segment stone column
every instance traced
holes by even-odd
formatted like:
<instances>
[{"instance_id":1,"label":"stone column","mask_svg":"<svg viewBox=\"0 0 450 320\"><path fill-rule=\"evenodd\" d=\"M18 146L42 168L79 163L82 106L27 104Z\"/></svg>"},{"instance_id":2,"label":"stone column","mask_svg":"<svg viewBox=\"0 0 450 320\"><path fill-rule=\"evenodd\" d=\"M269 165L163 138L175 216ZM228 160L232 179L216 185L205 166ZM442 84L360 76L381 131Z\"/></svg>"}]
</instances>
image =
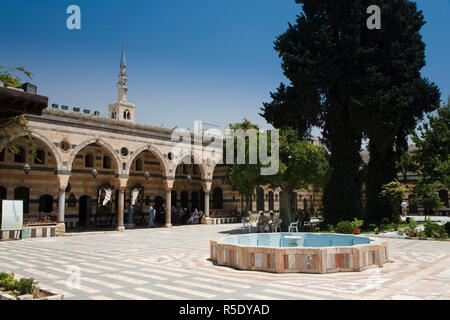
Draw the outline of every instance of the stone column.
<instances>
[{"instance_id":1,"label":"stone column","mask_svg":"<svg viewBox=\"0 0 450 320\"><path fill-rule=\"evenodd\" d=\"M125 191L128 179L129 178L118 178L118 189L119 191L118 208L117 226L116 229L117 231L121 232L125 231L124 222L124 199Z\"/></svg>"},{"instance_id":2,"label":"stone column","mask_svg":"<svg viewBox=\"0 0 450 320\"><path fill-rule=\"evenodd\" d=\"M58 209L58 216L56 229L56 233L59 234L64 234L66 229L65 226L65 201L66 193L65 191L67 187L69 179L70 179L70 173L66 174L57 174L57 175L59 182L59 188Z\"/></svg>"},{"instance_id":3,"label":"stone column","mask_svg":"<svg viewBox=\"0 0 450 320\"><path fill-rule=\"evenodd\" d=\"M173 186L175 179L173 178L167 178L163 180L165 189L166 191L166 222L164 227L166 228L170 228L172 227L171 220L171 206L172 208L171 199L171 194L173 187Z\"/></svg>"},{"instance_id":4,"label":"stone column","mask_svg":"<svg viewBox=\"0 0 450 320\"><path fill-rule=\"evenodd\" d=\"M210 202L209 197L211 189L212 183L211 181L205 181L203 182L202 183L203 189L205 196L205 205L204 203L205 211L205 217L203 222L201 223L209 224L211 223L210 216L209 218L210 212L209 208Z\"/></svg>"}]
</instances>

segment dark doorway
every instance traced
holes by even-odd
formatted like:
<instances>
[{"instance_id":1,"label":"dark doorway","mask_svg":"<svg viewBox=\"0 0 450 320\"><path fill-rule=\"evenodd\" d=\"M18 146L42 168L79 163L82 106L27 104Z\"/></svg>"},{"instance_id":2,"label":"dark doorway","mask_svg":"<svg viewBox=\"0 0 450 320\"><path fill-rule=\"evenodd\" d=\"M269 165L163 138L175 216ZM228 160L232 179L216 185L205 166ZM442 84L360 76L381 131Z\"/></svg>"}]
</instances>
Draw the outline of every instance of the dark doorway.
<instances>
[{"instance_id":1,"label":"dark doorway","mask_svg":"<svg viewBox=\"0 0 450 320\"><path fill-rule=\"evenodd\" d=\"M199 206L199 210L204 211L205 209L205 194L203 190L201 190L200 193L200 199Z\"/></svg>"},{"instance_id":2,"label":"dark doorway","mask_svg":"<svg viewBox=\"0 0 450 320\"><path fill-rule=\"evenodd\" d=\"M272 191L269 191L268 195L268 199L269 211L273 211L274 209L274 195Z\"/></svg>"},{"instance_id":3,"label":"dark doorway","mask_svg":"<svg viewBox=\"0 0 450 320\"><path fill-rule=\"evenodd\" d=\"M171 192L171 203L172 207L178 208L176 207L178 207L177 204L177 191L173 190Z\"/></svg>"},{"instance_id":4,"label":"dark doorway","mask_svg":"<svg viewBox=\"0 0 450 320\"><path fill-rule=\"evenodd\" d=\"M165 213L162 213L162 212L164 201L163 197L159 196L156 196L154 202L154 208L156 211L155 222L160 223L164 223L165 219Z\"/></svg>"},{"instance_id":5,"label":"dark doorway","mask_svg":"<svg viewBox=\"0 0 450 320\"><path fill-rule=\"evenodd\" d=\"M257 207L257 211L264 211L264 190L262 188L258 187L256 190L256 195Z\"/></svg>"},{"instance_id":6,"label":"dark doorway","mask_svg":"<svg viewBox=\"0 0 450 320\"><path fill-rule=\"evenodd\" d=\"M29 189L26 187L17 187L14 191L14 200L23 200L23 213L29 213Z\"/></svg>"},{"instance_id":7,"label":"dark doorway","mask_svg":"<svg viewBox=\"0 0 450 320\"><path fill-rule=\"evenodd\" d=\"M217 187L213 189L213 209L223 209L223 192L221 188Z\"/></svg>"},{"instance_id":8,"label":"dark doorway","mask_svg":"<svg viewBox=\"0 0 450 320\"><path fill-rule=\"evenodd\" d=\"M181 194L181 206L184 210L185 207L187 210L188 206L188 192L184 191L182 191Z\"/></svg>"},{"instance_id":9,"label":"dark doorway","mask_svg":"<svg viewBox=\"0 0 450 320\"><path fill-rule=\"evenodd\" d=\"M91 197L87 196L88 195L84 195L80 197L79 202L79 226L84 227L89 227L90 223L91 209Z\"/></svg>"},{"instance_id":10,"label":"dark doorway","mask_svg":"<svg viewBox=\"0 0 450 320\"><path fill-rule=\"evenodd\" d=\"M49 195L42 195L39 199L39 213L51 213L53 210L53 197Z\"/></svg>"},{"instance_id":11,"label":"dark doorway","mask_svg":"<svg viewBox=\"0 0 450 320\"><path fill-rule=\"evenodd\" d=\"M199 209L198 203L199 201L199 197L198 192L195 191L191 193L191 210L194 211L195 209Z\"/></svg>"}]
</instances>

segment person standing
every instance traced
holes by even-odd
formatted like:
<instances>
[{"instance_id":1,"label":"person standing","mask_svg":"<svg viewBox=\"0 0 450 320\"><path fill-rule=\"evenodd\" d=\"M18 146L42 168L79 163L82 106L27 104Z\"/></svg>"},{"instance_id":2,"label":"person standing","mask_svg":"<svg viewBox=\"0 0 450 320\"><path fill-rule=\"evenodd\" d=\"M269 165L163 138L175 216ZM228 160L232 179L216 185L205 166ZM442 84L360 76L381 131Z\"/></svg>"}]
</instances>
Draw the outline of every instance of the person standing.
<instances>
[{"instance_id":1,"label":"person standing","mask_svg":"<svg viewBox=\"0 0 450 320\"><path fill-rule=\"evenodd\" d=\"M154 221L155 217L156 211L152 206L150 206L149 215L150 216L149 223L148 227L154 227L156 226Z\"/></svg>"}]
</instances>

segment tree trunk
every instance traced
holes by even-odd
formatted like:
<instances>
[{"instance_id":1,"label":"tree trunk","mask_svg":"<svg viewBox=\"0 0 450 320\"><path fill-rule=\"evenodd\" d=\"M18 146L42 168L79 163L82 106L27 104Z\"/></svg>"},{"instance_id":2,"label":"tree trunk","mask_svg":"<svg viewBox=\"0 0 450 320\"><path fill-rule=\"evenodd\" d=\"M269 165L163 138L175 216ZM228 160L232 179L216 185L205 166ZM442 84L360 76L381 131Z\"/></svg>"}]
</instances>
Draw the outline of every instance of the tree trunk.
<instances>
[{"instance_id":1,"label":"tree trunk","mask_svg":"<svg viewBox=\"0 0 450 320\"><path fill-rule=\"evenodd\" d=\"M384 136L382 141L377 141L375 138L370 140L369 145L370 159L368 164L367 181L367 201L366 208L367 220L373 223L378 224L382 222L383 218L387 218L391 221L394 213L392 205L388 199L384 197L380 197L380 193L383 185L392 181L396 178L395 159L395 153L393 149L393 142L389 142L389 137Z\"/></svg>"}]
</instances>

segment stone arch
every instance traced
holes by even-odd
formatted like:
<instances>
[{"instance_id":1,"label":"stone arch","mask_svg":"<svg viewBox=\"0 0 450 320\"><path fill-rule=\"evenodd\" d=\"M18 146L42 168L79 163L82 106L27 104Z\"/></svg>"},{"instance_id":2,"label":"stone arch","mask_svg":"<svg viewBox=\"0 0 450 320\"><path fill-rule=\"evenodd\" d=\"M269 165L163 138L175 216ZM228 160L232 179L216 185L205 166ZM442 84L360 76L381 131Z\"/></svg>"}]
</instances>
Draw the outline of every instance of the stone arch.
<instances>
[{"instance_id":1,"label":"stone arch","mask_svg":"<svg viewBox=\"0 0 450 320\"><path fill-rule=\"evenodd\" d=\"M182 163L184 159L189 158L189 157L194 159L194 163L192 164L198 165L199 169L200 167L200 172L202 180L207 180L212 179L212 173L214 169L214 167L209 171L211 174L210 178L207 175L208 170L207 170L205 165L202 160L201 157L194 152L190 153L187 153L181 156L178 160L179 161L172 161L174 165L173 168L173 175L175 175L175 171L178 166Z\"/></svg>"},{"instance_id":2,"label":"stone arch","mask_svg":"<svg viewBox=\"0 0 450 320\"><path fill-rule=\"evenodd\" d=\"M122 170L121 161L119 157L112 146L108 143L104 141L101 139L92 138L84 141L82 143L78 144L76 148L73 149L68 159L67 168L69 172L72 170L72 166L75 158L78 153L84 148L89 145L93 143L95 143L99 145L109 152L112 157L115 161L116 165L116 173L122 173Z\"/></svg>"},{"instance_id":3,"label":"stone arch","mask_svg":"<svg viewBox=\"0 0 450 320\"><path fill-rule=\"evenodd\" d=\"M142 152L147 150L151 152L157 156L163 169L164 176L168 176L169 173L168 170L169 165L159 150L154 147L155 146L149 145L145 145L147 146L142 147L135 151L134 152L129 158L126 167L126 171L123 173L129 173L133 162Z\"/></svg>"},{"instance_id":4,"label":"stone arch","mask_svg":"<svg viewBox=\"0 0 450 320\"><path fill-rule=\"evenodd\" d=\"M37 132L31 132L31 134L32 138L38 140L44 144L52 153L55 158L57 166L57 170L62 170L63 166L63 163L61 155L57 147L48 138L41 134ZM15 135L10 141L26 136L24 135ZM6 147L6 142L1 142L0 145L0 151L4 148Z\"/></svg>"}]
</instances>

